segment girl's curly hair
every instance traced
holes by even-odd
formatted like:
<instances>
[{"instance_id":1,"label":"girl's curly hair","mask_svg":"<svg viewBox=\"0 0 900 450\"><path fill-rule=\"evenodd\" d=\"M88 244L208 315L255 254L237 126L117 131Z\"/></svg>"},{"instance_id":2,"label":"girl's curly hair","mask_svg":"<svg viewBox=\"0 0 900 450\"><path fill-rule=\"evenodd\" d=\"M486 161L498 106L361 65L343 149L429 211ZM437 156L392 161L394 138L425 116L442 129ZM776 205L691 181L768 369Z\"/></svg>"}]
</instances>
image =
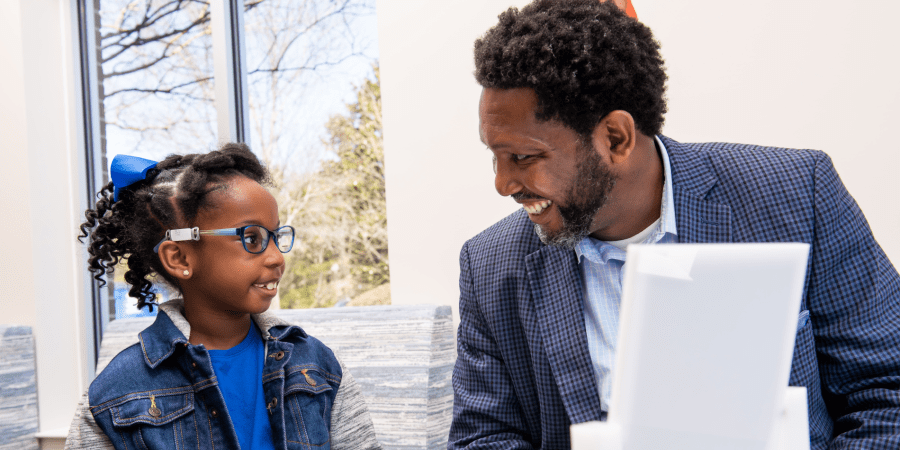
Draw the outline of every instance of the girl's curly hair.
<instances>
[{"instance_id":1,"label":"girl's curly hair","mask_svg":"<svg viewBox=\"0 0 900 450\"><path fill-rule=\"evenodd\" d=\"M106 282L103 275L112 272L114 266L121 260L127 260L128 269L123 276L131 286L128 294L138 300L138 309L147 306L152 312L155 295L149 291L152 286L151 277L158 274L174 288L180 288L178 280L167 273L153 249L164 237L167 230L188 227L200 210L212 207L208 194L221 187L221 183L236 175L244 176L261 184L271 183L268 171L246 145L241 143L228 143L217 150L205 154L169 155L148 172L145 179L119 191L119 201L114 201L114 186L111 181L99 192L95 208L86 210L86 220L80 227L80 241L89 236L89 269L102 287Z\"/></svg>"}]
</instances>

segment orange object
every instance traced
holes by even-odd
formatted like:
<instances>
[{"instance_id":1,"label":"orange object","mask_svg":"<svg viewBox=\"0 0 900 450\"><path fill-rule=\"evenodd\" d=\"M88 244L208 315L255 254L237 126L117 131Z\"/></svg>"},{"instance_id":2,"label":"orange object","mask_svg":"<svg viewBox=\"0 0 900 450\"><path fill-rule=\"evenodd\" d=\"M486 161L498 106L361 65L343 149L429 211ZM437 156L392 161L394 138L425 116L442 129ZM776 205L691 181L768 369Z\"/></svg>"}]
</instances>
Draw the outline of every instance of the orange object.
<instances>
[{"instance_id":1,"label":"orange object","mask_svg":"<svg viewBox=\"0 0 900 450\"><path fill-rule=\"evenodd\" d=\"M631 0L612 0L620 9L624 10L627 15L637 20L637 15L635 10L632 4ZM603 2L607 0L599 0Z\"/></svg>"},{"instance_id":2,"label":"orange object","mask_svg":"<svg viewBox=\"0 0 900 450\"><path fill-rule=\"evenodd\" d=\"M633 18L637 20L637 15L635 10L632 4L631 0L625 0L626 5L625 6L625 11L628 16Z\"/></svg>"}]
</instances>

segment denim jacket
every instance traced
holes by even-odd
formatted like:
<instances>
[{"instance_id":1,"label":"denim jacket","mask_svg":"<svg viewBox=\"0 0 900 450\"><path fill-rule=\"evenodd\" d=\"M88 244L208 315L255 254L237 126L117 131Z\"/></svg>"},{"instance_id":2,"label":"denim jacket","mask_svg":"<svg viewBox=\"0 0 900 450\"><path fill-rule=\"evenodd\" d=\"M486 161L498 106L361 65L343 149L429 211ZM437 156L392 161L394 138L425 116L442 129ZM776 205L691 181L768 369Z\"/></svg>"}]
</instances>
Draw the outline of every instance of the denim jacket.
<instances>
[{"instance_id":1,"label":"denim jacket","mask_svg":"<svg viewBox=\"0 0 900 450\"><path fill-rule=\"evenodd\" d=\"M87 396L88 403L82 406L70 430L65 448L166 449L238 449L239 445L206 348L188 343L189 325L182 315L182 302L175 300L163 304L154 323L139 334L139 342L120 352L90 386ZM253 316L259 327L266 346L262 382L276 449L379 449L365 404L358 387L330 349L298 327L283 321L273 314Z\"/></svg>"}]
</instances>

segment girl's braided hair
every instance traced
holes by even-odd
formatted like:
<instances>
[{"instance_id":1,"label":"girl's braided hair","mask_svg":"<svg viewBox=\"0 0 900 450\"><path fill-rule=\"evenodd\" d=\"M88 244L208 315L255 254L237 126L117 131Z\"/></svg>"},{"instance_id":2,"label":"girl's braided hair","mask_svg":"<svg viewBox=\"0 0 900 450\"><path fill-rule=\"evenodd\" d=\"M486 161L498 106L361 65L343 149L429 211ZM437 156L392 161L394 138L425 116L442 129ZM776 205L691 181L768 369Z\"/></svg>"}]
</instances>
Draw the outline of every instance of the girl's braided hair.
<instances>
[{"instance_id":1,"label":"girl's braided hair","mask_svg":"<svg viewBox=\"0 0 900 450\"><path fill-rule=\"evenodd\" d=\"M149 291L153 285L149 278L155 274L160 276L175 288L180 288L178 280L167 273L153 249L164 237L167 230L190 226L200 210L214 206L208 194L221 187L221 183L234 176L244 176L263 185L270 183L269 173L247 146L241 143L228 143L217 150L205 154L169 155L148 172L145 179L119 191L119 201L114 201L114 187L112 181L101 189L94 209L86 210L79 241L90 235L89 255L89 269L102 287L106 282L102 275L112 272L114 266L121 260L127 260L128 269L123 276L130 285L129 295L137 299L138 309L147 306L152 312L155 295Z\"/></svg>"}]
</instances>

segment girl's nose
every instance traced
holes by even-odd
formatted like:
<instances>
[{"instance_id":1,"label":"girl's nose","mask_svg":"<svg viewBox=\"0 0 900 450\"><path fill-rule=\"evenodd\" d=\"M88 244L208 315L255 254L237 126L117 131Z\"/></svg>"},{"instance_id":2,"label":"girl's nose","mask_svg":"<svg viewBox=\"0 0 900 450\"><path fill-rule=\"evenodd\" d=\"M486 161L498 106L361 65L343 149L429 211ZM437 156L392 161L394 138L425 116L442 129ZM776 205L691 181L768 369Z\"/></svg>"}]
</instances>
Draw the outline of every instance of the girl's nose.
<instances>
[{"instance_id":1,"label":"girl's nose","mask_svg":"<svg viewBox=\"0 0 900 450\"><path fill-rule=\"evenodd\" d=\"M264 252L265 258L266 256L265 262L266 266L272 267L283 266L285 263L284 255L278 248L273 238L271 238Z\"/></svg>"}]
</instances>

